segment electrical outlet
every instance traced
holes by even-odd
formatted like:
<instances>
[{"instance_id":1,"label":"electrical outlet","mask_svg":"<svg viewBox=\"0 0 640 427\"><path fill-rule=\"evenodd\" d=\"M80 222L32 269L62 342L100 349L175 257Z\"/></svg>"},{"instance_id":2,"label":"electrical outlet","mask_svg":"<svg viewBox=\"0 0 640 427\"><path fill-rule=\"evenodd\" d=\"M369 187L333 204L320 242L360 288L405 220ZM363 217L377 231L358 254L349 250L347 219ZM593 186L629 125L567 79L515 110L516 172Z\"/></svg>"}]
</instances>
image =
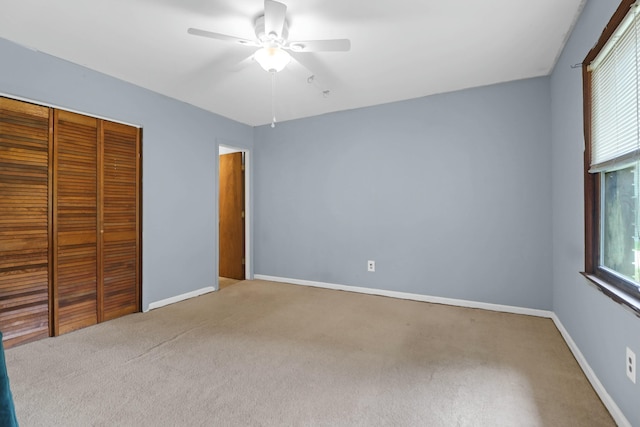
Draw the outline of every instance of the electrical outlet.
<instances>
[{"instance_id":1,"label":"electrical outlet","mask_svg":"<svg viewBox=\"0 0 640 427\"><path fill-rule=\"evenodd\" d=\"M636 356L634 352L627 346L626 353L626 371L627 375L631 381L635 384L636 382Z\"/></svg>"},{"instance_id":2,"label":"electrical outlet","mask_svg":"<svg viewBox=\"0 0 640 427\"><path fill-rule=\"evenodd\" d=\"M375 272L375 261L369 260L367 264L368 272Z\"/></svg>"}]
</instances>

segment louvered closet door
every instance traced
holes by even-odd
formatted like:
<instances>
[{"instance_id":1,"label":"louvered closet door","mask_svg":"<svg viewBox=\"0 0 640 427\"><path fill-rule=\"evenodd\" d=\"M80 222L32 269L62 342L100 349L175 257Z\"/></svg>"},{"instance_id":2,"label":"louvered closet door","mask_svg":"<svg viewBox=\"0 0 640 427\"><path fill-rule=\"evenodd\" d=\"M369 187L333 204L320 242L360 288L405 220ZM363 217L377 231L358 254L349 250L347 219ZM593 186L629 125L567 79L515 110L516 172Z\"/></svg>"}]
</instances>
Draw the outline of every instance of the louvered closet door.
<instances>
[{"instance_id":1,"label":"louvered closet door","mask_svg":"<svg viewBox=\"0 0 640 427\"><path fill-rule=\"evenodd\" d=\"M138 175L139 143L138 130L134 127L103 121L102 168L103 179L102 186L103 190L102 225L102 267L103 271L102 298L102 320L108 320L139 311L139 243L138 204L139 182Z\"/></svg>"},{"instance_id":2,"label":"louvered closet door","mask_svg":"<svg viewBox=\"0 0 640 427\"><path fill-rule=\"evenodd\" d=\"M50 109L4 98L0 98L0 325L6 347L49 336L49 237L48 233L49 215L49 156Z\"/></svg>"},{"instance_id":3,"label":"louvered closet door","mask_svg":"<svg viewBox=\"0 0 640 427\"><path fill-rule=\"evenodd\" d=\"M97 323L97 211L98 201L97 188L98 136L96 119L68 112L55 110L54 143L55 152L54 181L55 185L53 218L54 224L54 312L54 333L57 335Z\"/></svg>"}]
</instances>

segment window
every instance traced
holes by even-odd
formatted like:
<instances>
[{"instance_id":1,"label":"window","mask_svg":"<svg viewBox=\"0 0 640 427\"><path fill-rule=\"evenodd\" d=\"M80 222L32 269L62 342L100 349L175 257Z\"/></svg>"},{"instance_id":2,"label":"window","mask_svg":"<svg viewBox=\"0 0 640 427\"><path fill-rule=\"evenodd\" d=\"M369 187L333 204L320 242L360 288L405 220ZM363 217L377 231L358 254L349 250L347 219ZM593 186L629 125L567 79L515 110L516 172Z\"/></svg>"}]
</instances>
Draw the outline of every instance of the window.
<instances>
[{"instance_id":1,"label":"window","mask_svg":"<svg viewBox=\"0 0 640 427\"><path fill-rule=\"evenodd\" d=\"M617 301L626 305L640 316L640 7L630 0L624 0L605 29L599 41L583 61L585 134L585 275L603 291Z\"/></svg>"}]
</instances>

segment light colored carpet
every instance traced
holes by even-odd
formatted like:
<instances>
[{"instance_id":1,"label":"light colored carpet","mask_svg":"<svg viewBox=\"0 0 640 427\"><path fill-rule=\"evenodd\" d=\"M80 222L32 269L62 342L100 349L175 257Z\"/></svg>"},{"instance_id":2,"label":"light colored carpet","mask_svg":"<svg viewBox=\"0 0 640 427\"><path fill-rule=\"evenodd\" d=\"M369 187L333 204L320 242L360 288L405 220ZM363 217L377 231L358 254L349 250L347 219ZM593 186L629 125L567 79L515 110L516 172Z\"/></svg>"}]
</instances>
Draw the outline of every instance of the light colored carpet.
<instances>
[{"instance_id":1,"label":"light colored carpet","mask_svg":"<svg viewBox=\"0 0 640 427\"><path fill-rule=\"evenodd\" d=\"M614 424L550 319L538 318L261 281L245 281L216 292L146 313L136 314L64 335L7 350L8 369L20 426L273 426L609 426Z\"/></svg>"},{"instance_id":2,"label":"light colored carpet","mask_svg":"<svg viewBox=\"0 0 640 427\"><path fill-rule=\"evenodd\" d=\"M219 290L221 290L227 287L235 284L241 282L241 280L233 279L231 278L219 277Z\"/></svg>"}]
</instances>

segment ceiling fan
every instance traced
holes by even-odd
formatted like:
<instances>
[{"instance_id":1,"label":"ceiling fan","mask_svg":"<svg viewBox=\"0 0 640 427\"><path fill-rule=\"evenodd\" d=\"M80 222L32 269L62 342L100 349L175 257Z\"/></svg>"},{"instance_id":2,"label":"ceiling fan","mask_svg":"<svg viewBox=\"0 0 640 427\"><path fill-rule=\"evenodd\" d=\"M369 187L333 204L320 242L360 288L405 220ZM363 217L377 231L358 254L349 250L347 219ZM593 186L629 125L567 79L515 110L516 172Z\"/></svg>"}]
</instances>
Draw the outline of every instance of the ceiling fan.
<instances>
[{"instance_id":1,"label":"ceiling fan","mask_svg":"<svg viewBox=\"0 0 640 427\"><path fill-rule=\"evenodd\" d=\"M260 48L251 56L265 70L273 73L281 71L291 60L291 56L288 51L295 53L318 52L328 52L349 51L351 47L350 39L311 40L299 41L289 40L288 23L286 19L287 5L274 0L264 0L264 14L257 18L254 25L256 39L246 39L233 36L195 28L188 28L189 34Z\"/></svg>"}]
</instances>

